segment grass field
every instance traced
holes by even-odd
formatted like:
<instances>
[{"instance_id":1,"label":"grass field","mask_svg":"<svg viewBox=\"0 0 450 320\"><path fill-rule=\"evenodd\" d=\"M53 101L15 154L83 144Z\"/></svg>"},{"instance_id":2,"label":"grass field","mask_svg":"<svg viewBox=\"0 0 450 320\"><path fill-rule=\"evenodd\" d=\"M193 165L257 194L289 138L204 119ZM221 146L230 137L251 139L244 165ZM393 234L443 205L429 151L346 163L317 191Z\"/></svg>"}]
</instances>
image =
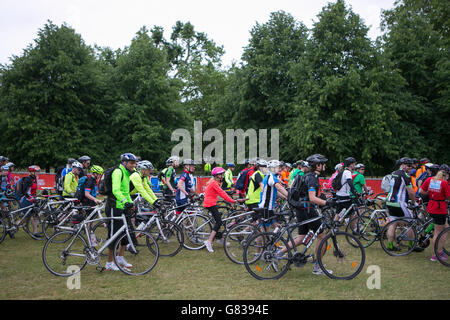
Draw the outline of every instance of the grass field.
<instances>
[{"instance_id":1,"label":"grass field","mask_svg":"<svg viewBox=\"0 0 450 320\"><path fill-rule=\"evenodd\" d=\"M33 240L21 230L13 240L8 237L0 245L0 280L1 284L0 299L61 299L65 300L90 299L115 299L120 300L137 299L234 300L285 300L334 299L429 300L450 298L450 269L437 262L430 262L431 247L420 253L413 253L405 257L391 257L385 254L377 242L366 250L366 265L357 278L349 281L339 281L312 274L312 263L302 268L292 267L281 279L270 281L257 281L246 271L244 266L231 263L220 246L216 245L214 254L209 253L204 249L200 251L189 251L184 249L174 257L161 257L156 267L147 275L134 277L125 275L121 272L97 272L94 267L88 265L81 271L81 288L72 290L67 289L67 279L54 276L44 267L41 256L44 242ZM366 272L369 265L378 265L381 271L381 288L369 290L366 284L370 274Z\"/></svg>"}]
</instances>

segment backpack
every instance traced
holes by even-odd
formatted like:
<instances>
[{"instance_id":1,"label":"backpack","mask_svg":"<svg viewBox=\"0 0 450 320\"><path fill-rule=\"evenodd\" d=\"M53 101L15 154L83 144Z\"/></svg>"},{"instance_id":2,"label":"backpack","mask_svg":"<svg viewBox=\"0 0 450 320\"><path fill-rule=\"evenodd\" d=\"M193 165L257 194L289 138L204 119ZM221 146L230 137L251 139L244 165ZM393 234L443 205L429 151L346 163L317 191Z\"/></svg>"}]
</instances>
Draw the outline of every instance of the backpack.
<instances>
[{"instance_id":1,"label":"backpack","mask_svg":"<svg viewBox=\"0 0 450 320\"><path fill-rule=\"evenodd\" d=\"M98 189L100 194L107 196L112 196L112 173L115 169L119 169L119 164L115 166L107 169L104 173L99 183L99 187ZM123 179L123 174L122 177Z\"/></svg>"},{"instance_id":2,"label":"backpack","mask_svg":"<svg viewBox=\"0 0 450 320\"><path fill-rule=\"evenodd\" d=\"M389 175L384 176L381 183L381 189L385 192L389 192L390 190L390 185L392 178L392 174L387 174Z\"/></svg>"},{"instance_id":3,"label":"backpack","mask_svg":"<svg viewBox=\"0 0 450 320\"><path fill-rule=\"evenodd\" d=\"M243 169L238 176L236 181L235 188L237 190L244 190L245 186L245 181L248 170L249 169Z\"/></svg>"},{"instance_id":4,"label":"backpack","mask_svg":"<svg viewBox=\"0 0 450 320\"><path fill-rule=\"evenodd\" d=\"M81 201L84 199L85 195L85 183L87 179L87 176L84 176L79 179L75 194L75 198L76 198Z\"/></svg>"},{"instance_id":5,"label":"backpack","mask_svg":"<svg viewBox=\"0 0 450 320\"><path fill-rule=\"evenodd\" d=\"M297 175L294 179L294 180L288 192L287 200L290 205L296 208L299 208L303 203L303 198L305 198L307 194L306 186L305 181L305 176L307 175Z\"/></svg>"},{"instance_id":6,"label":"backpack","mask_svg":"<svg viewBox=\"0 0 450 320\"><path fill-rule=\"evenodd\" d=\"M23 179L26 177L23 177L19 179L15 184L14 188L16 193L20 198L24 195L23 192L22 187L23 189Z\"/></svg>"},{"instance_id":7,"label":"backpack","mask_svg":"<svg viewBox=\"0 0 450 320\"><path fill-rule=\"evenodd\" d=\"M63 166L56 168L55 183L55 190L58 192L62 192L64 188L64 180L62 176L62 171L66 168Z\"/></svg>"},{"instance_id":8,"label":"backpack","mask_svg":"<svg viewBox=\"0 0 450 320\"><path fill-rule=\"evenodd\" d=\"M337 191L341 189L343 185L341 181L342 180L343 172L345 171L340 171L334 178L331 183L332 188L336 191Z\"/></svg>"}]
</instances>

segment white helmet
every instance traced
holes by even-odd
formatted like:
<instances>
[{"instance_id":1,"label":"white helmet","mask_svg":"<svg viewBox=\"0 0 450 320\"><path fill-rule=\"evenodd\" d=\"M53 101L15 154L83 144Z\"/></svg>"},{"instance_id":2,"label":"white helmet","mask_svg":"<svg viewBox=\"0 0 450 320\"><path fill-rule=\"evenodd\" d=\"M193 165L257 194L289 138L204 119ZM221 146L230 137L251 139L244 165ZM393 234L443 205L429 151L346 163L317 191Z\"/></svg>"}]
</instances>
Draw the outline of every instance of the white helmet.
<instances>
[{"instance_id":1,"label":"white helmet","mask_svg":"<svg viewBox=\"0 0 450 320\"><path fill-rule=\"evenodd\" d=\"M139 171L144 170L142 169L147 169L154 170L154 167L151 162L147 160L143 160L143 161L138 162L136 169Z\"/></svg>"},{"instance_id":2,"label":"white helmet","mask_svg":"<svg viewBox=\"0 0 450 320\"><path fill-rule=\"evenodd\" d=\"M173 163L178 162L176 163L180 163L180 158L177 156L172 156L168 158L167 162Z\"/></svg>"},{"instance_id":3,"label":"white helmet","mask_svg":"<svg viewBox=\"0 0 450 320\"><path fill-rule=\"evenodd\" d=\"M77 161L76 161L72 163L72 168L77 168L82 169L83 167L81 163Z\"/></svg>"},{"instance_id":4,"label":"white helmet","mask_svg":"<svg viewBox=\"0 0 450 320\"><path fill-rule=\"evenodd\" d=\"M273 168L281 166L281 162L278 160L270 160L267 165L269 169L270 168Z\"/></svg>"},{"instance_id":5,"label":"white helmet","mask_svg":"<svg viewBox=\"0 0 450 320\"><path fill-rule=\"evenodd\" d=\"M267 167L268 164L266 160L262 159L260 159L256 162L256 166L261 167Z\"/></svg>"}]
</instances>

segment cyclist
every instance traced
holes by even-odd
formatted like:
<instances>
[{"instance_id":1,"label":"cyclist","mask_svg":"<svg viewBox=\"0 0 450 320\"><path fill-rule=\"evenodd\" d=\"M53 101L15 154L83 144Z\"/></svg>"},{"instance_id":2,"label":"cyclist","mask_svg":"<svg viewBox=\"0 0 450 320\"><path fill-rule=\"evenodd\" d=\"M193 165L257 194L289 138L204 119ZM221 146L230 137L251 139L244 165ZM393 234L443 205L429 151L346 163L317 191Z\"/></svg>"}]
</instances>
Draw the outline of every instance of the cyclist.
<instances>
[{"instance_id":1,"label":"cyclist","mask_svg":"<svg viewBox=\"0 0 450 320\"><path fill-rule=\"evenodd\" d=\"M169 198L175 195L176 194L175 183L176 174L175 170L179 165L180 160L178 156L171 156L166 162L167 168L163 170L162 183L163 181L163 193L164 197Z\"/></svg>"},{"instance_id":2,"label":"cyclist","mask_svg":"<svg viewBox=\"0 0 450 320\"><path fill-rule=\"evenodd\" d=\"M204 159L205 163L204 168L204 172L205 176L207 176L211 174L211 164L209 163L209 159L206 158Z\"/></svg>"},{"instance_id":3,"label":"cyclist","mask_svg":"<svg viewBox=\"0 0 450 320\"><path fill-rule=\"evenodd\" d=\"M344 209L348 209L352 204L352 195L357 197L361 195L355 188L352 179L352 174L355 170L356 162L355 158L351 157L347 157L344 161L344 170L341 179L341 188L338 190L336 190L336 197L339 202L337 206L337 213Z\"/></svg>"},{"instance_id":4,"label":"cyclist","mask_svg":"<svg viewBox=\"0 0 450 320\"><path fill-rule=\"evenodd\" d=\"M194 178L193 174L195 171L195 164L194 160L190 159L185 159L183 162L184 167L184 171L181 175L178 181L177 185L177 189L175 198L177 209L175 214L180 214L188 206L189 198L190 198L196 195L194 184Z\"/></svg>"},{"instance_id":5,"label":"cyclist","mask_svg":"<svg viewBox=\"0 0 450 320\"><path fill-rule=\"evenodd\" d=\"M425 172L426 170L426 164L430 163L430 160L427 158L421 158L419 164L420 162L420 165L418 169L416 171L416 178L419 178L421 174ZM420 187L419 185L418 187Z\"/></svg>"},{"instance_id":6,"label":"cyclist","mask_svg":"<svg viewBox=\"0 0 450 320\"><path fill-rule=\"evenodd\" d=\"M5 165L8 167L7 177L7 181L8 187L9 188L13 189L14 187L14 179L12 175L12 171L13 172L15 168L15 164L11 162L10 162Z\"/></svg>"},{"instance_id":7,"label":"cyclist","mask_svg":"<svg viewBox=\"0 0 450 320\"><path fill-rule=\"evenodd\" d=\"M223 198L226 201L233 204L237 202L243 203L248 199L241 199L235 200L228 196L226 192L220 188L220 184L223 179L225 171L222 167L216 167L211 171L212 177L208 182L204 194L204 200L203 205L212 215L215 221L215 224L208 239L204 241L206 247L209 252L214 252L213 247L213 241L222 224L221 214L218 210L217 205L217 200L219 196Z\"/></svg>"},{"instance_id":8,"label":"cyclist","mask_svg":"<svg viewBox=\"0 0 450 320\"><path fill-rule=\"evenodd\" d=\"M319 175L326 170L326 166L327 158L320 154L313 154L306 159L312 170L303 176L299 176L295 179L301 179L301 181L296 183L299 185L300 197L304 203L295 208L297 222L305 221L319 216L317 209L317 206L335 206L335 201L331 198L324 200L318 197L318 195L320 188ZM302 243L309 230L316 232L319 228L321 224L320 220L318 220L299 226L298 235L294 240L295 247ZM323 231L317 236L317 240L315 251L315 257L319 257L318 247L321 241L326 235ZM312 273L316 275L320 275L324 274L320 268L316 259ZM287 248L282 248L276 253L279 257L283 256L287 250ZM288 246L292 247L291 242ZM329 269L328 272L333 273Z\"/></svg>"},{"instance_id":9,"label":"cyclist","mask_svg":"<svg viewBox=\"0 0 450 320\"><path fill-rule=\"evenodd\" d=\"M153 165L150 161L146 160L141 160L143 161L138 162L136 167L136 171L130 175L130 195L132 196L138 193L151 205L155 207L159 208L158 198L156 196L150 186L151 182L149 180L151 173L154 169Z\"/></svg>"},{"instance_id":10,"label":"cyclist","mask_svg":"<svg viewBox=\"0 0 450 320\"><path fill-rule=\"evenodd\" d=\"M137 159L135 155L131 153L126 153L121 155L120 160L121 162L118 168L114 169L111 174L112 188L112 195L107 197L105 213L108 217L121 217L125 214L130 230L132 227L131 220L129 216L134 210L134 206L130 196L130 176L135 170ZM132 268L132 265L130 264L124 259L123 255L126 249L127 239L123 238L116 260L122 266L126 268ZM114 249L115 243L111 243L109 247L108 261L105 266L106 270L118 271L119 270L114 261ZM108 233L110 237L112 235L123 226L122 220L113 219L108 225Z\"/></svg>"},{"instance_id":11,"label":"cyclist","mask_svg":"<svg viewBox=\"0 0 450 320\"><path fill-rule=\"evenodd\" d=\"M93 165L91 169L92 175L87 178L85 182L85 192L84 197L82 201L82 204L86 206L94 206L99 204L102 202L97 198L98 190L98 185L99 179L103 173L104 171L102 167L97 165Z\"/></svg>"},{"instance_id":12,"label":"cyclist","mask_svg":"<svg viewBox=\"0 0 450 320\"><path fill-rule=\"evenodd\" d=\"M390 189L386 201L386 206L388 210L390 221L393 221L400 217L413 218L413 214L407 206L408 200L415 201L415 195L413 191L410 177L408 174L411 169L413 163L411 159L407 157L400 158L400 168L392 173L392 178L390 182ZM388 245L388 250L397 251L400 249L393 246L393 241L395 230L397 226L397 223L392 223L387 231ZM412 237L412 230L411 233L407 235ZM410 243L412 247L412 240Z\"/></svg>"},{"instance_id":13,"label":"cyclist","mask_svg":"<svg viewBox=\"0 0 450 320\"><path fill-rule=\"evenodd\" d=\"M72 197L72 199L75 195L78 184L79 176L83 168L81 164L77 161L75 161L72 165L72 170L67 174L66 175L64 179L64 187L62 195L64 197Z\"/></svg>"},{"instance_id":14,"label":"cyclist","mask_svg":"<svg viewBox=\"0 0 450 320\"><path fill-rule=\"evenodd\" d=\"M355 188L358 193L362 194L364 188L364 192L367 196L369 193L368 188L367 188L364 175L365 171L365 165L361 163L360 163L355 166L356 171L353 174L354 178L353 179L353 183Z\"/></svg>"},{"instance_id":15,"label":"cyclist","mask_svg":"<svg viewBox=\"0 0 450 320\"><path fill-rule=\"evenodd\" d=\"M446 200L450 200L450 187L447 180L448 180L450 172L450 167L445 164L439 167L440 169L434 177L429 177L422 185L419 191L420 193L428 196L429 200L427 207L427 211L433 219L434 225L434 233L432 241L433 256L429 259L432 261L437 261L437 253L444 261L448 258L443 251L443 245L446 240L446 236L438 245L438 252L434 252L436 238L448 225L447 219L448 209Z\"/></svg>"},{"instance_id":16,"label":"cyclist","mask_svg":"<svg viewBox=\"0 0 450 320\"><path fill-rule=\"evenodd\" d=\"M294 172L295 172L300 169L300 166L298 161L296 162L294 162L292 166L292 169L289 174L289 184L288 182L289 187L292 185Z\"/></svg>"},{"instance_id":17,"label":"cyclist","mask_svg":"<svg viewBox=\"0 0 450 320\"><path fill-rule=\"evenodd\" d=\"M249 159L245 159L244 162L245 167L239 174L237 178L238 181L241 176L242 175L246 175L252 166ZM241 198L245 198L246 192L245 188L241 190L239 190L239 195Z\"/></svg>"},{"instance_id":18,"label":"cyclist","mask_svg":"<svg viewBox=\"0 0 450 320\"><path fill-rule=\"evenodd\" d=\"M222 183L222 189L226 190L230 190L234 185L233 176L233 172L235 168L235 164L233 163L228 163L226 164L228 168L225 173L224 175L224 179Z\"/></svg>"},{"instance_id":19,"label":"cyclist","mask_svg":"<svg viewBox=\"0 0 450 320\"><path fill-rule=\"evenodd\" d=\"M29 175L23 178L20 185L18 185L18 194L20 198L20 208L23 208L32 205L36 196L37 184L37 173L40 172L40 167L36 165L28 166ZM34 218L32 220L33 232L34 234L39 233L40 230L37 230L38 220Z\"/></svg>"},{"instance_id":20,"label":"cyclist","mask_svg":"<svg viewBox=\"0 0 450 320\"><path fill-rule=\"evenodd\" d=\"M72 164L77 161L77 160L73 158L69 158L66 166L62 171L61 174L61 176L64 180L65 175L69 173L72 169Z\"/></svg>"},{"instance_id":21,"label":"cyclist","mask_svg":"<svg viewBox=\"0 0 450 320\"><path fill-rule=\"evenodd\" d=\"M86 155L81 157L78 160L79 164L80 162L82 166L82 170L80 170L79 177L80 178L87 175L87 171L90 165L91 159L89 156Z\"/></svg>"},{"instance_id":22,"label":"cyclist","mask_svg":"<svg viewBox=\"0 0 450 320\"><path fill-rule=\"evenodd\" d=\"M282 167L281 176L281 181L285 187L288 187L289 185L289 173L291 169L292 165L288 163L284 163L284 166Z\"/></svg>"},{"instance_id":23,"label":"cyclist","mask_svg":"<svg viewBox=\"0 0 450 320\"><path fill-rule=\"evenodd\" d=\"M344 163L342 162L336 165L334 169L335 169L335 171L328 181L326 187L327 185L327 189L333 189L332 186L332 182L333 180L336 176L338 174L343 170L344 170Z\"/></svg>"},{"instance_id":24,"label":"cyclist","mask_svg":"<svg viewBox=\"0 0 450 320\"><path fill-rule=\"evenodd\" d=\"M249 186L246 197L249 199L245 202L249 210L249 211L253 211L259 205L261 192L264 186L263 181L264 178L267 173L267 161L263 160L264 159L259 159L256 164L254 174L250 178ZM254 220L256 220L256 215L253 215Z\"/></svg>"},{"instance_id":25,"label":"cyclist","mask_svg":"<svg viewBox=\"0 0 450 320\"><path fill-rule=\"evenodd\" d=\"M2 191L5 192L7 188L8 184L8 180L9 166L5 165L0 167L0 186Z\"/></svg>"}]
</instances>

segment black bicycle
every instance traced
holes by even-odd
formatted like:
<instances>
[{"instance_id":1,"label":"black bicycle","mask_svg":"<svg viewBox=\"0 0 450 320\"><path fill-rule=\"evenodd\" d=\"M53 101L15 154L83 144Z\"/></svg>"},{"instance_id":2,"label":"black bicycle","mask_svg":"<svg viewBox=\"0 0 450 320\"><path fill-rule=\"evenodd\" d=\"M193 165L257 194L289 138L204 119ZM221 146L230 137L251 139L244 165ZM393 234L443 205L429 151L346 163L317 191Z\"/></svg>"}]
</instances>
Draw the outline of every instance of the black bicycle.
<instances>
[{"instance_id":1,"label":"black bicycle","mask_svg":"<svg viewBox=\"0 0 450 320\"><path fill-rule=\"evenodd\" d=\"M323 210L321 216L297 223L288 224L277 233L269 232L256 233L248 239L244 250L244 264L247 271L254 277L259 280L274 279L278 279L284 275L290 268L291 263L298 267L304 267L310 258L314 261L314 254L307 254L308 249L310 248L319 234L325 229L329 230L328 234L321 241L318 248L319 255L316 259L321 269L329 278L350 280L357 276L363 268L365 261L365 251L363 246L359 240L351 234L345 232L339 231L333 218L334 210ZM295 244L291 249L290 243L294 244L294 239L292 234L293 230L302 225L310 223L317 220L321 220L321 225L315 233L308 234L304 240L305 248L301 251L297 251ZM294 215L292 211L289 210L279 213L283 215ZM280 256L280 248L286 248L286 253Z\"/></svg>"}]
</instances>

